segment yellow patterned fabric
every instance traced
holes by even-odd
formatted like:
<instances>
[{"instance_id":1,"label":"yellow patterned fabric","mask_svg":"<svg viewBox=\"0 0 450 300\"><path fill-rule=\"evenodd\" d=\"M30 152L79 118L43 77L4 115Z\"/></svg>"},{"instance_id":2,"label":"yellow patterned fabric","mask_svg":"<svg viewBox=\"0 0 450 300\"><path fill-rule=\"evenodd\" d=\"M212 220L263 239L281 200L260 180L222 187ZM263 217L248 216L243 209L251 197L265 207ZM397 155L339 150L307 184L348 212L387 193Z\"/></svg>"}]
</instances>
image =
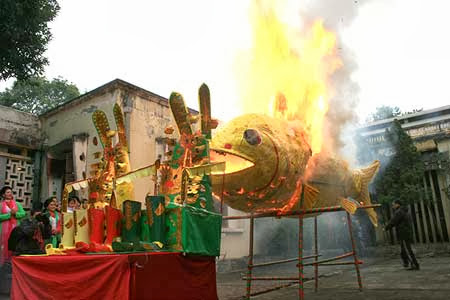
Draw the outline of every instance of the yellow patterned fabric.
<instances>
[{"instance_id":1,"label":"yellow patterned fabric","mask_svg":"<svg viewBox=\"0 0 450 300\"><path fill-rule=\"evenodd\" d=\"M76 210L74 214L76 223L75 243L80 242L88 243L90 242L89 235L89 226L87 210L85 209L79 209L81 210Z\"/></svg>"},{"instance_id":2,"label":"yellow patterned fabric","mask_svg":"<svg viewBox=\"0 0 450 300\"><path fill-rule=\"evenodd\" d=\"M132 183L127 182L123 182L121 183L116 185L115 196L116 194L116 202L117 208L121 208L124 201L132 199L134 199L134 187Z\"/></svg>"},{"instance_id":3,"label":"yellow patterned fabric","mask_svg":"<svg viewBox=\"0 0 450 300\"><path fill-rule=\"evenodd\" d=\"M71 212L63 212L62 215L63 221L62 234L61 243L64 247L65 248L74 246L75 233L75 229L74 214Z\"/></svg>"}]
</instances>

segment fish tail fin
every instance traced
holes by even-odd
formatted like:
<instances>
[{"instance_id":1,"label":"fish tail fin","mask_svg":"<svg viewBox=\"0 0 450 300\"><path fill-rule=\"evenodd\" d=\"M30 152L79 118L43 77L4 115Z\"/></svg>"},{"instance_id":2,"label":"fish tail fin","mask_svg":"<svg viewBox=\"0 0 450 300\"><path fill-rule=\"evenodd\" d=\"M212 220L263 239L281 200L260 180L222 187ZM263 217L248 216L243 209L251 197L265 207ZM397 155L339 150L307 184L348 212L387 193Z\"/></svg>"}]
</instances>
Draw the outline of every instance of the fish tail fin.
<instances>
[{"instance_id":1,"label":"fish tail fin","mask_svg":"<svg viewBox=\"0 0 450 300\"><path fill-rule=\"evenodd\" d=\"M346 198L341 198L340 201L342 208L343 208L349 213L353 215L356 211L359 205L356 202Z\"/></svg>"},{"instance_id":2,"label":"fish tail fin","mask_svg":"<svg viewBox=\"0 0 450 300\"><path fill-rule=\"evenodd\" d=\"M372 205L368 188L370 183L379 169L380 163L377 159L372 164L365 168L361 169L354 173L354 181L359 183L360 190L359 195L355 200L364 205ZM372 208L368 208L370 209L366 209L366 214L367 213L372 223L375 227L378 225L378 221L376 211Z\"/></svg>"},{"instance_id":3,"label":"fish tail fin","mask_svg":"<svg viewBox=\"0 0 450 300\"><path fill-rule=\"evenodd\" d=\"M313 208L318 196L319 192L316 188L310 185L306 184L304 184L304 194L303 207L306 209L311 209Z\"/></svg>"},{"instance_id":4,"label":"fish tail fin","mask_svg":"<svg viewBox=\"0 0 450 300\"><path fill-rule=\"evenodd\" d=\"M312 186L307 184L303 184L301 179L297 181L296 188L293 195L284 207L279 210L279 215L290 211L294 209L309 209L313 208L318 196L319 192L317 189ZM301 197L301 193L304 188L303 195L303 203Z\"/></svg>"}]
</instances>

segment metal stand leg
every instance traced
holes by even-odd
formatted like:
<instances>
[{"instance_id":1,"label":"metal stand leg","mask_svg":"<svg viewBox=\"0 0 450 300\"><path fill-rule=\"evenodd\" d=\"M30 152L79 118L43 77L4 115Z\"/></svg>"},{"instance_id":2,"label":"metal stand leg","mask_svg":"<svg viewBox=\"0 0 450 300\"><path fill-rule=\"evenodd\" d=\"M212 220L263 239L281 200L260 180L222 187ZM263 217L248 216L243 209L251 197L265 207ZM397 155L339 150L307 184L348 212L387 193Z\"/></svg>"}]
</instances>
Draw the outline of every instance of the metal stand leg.
<instances>
[{"instance_id":1,"label":"metal stand leg","mask_svg":"<svg viewBox=\"0 0 450 300\"><path fill-rule=\"evenodd\" d=\"M253 262L253 252L254 232L254 220L253 216L251 216L250 221L250 235L249 240L250 238L249 245L249 256L248 261L247 280L246 295L246 299L250 299L251 291L252 274Z\"/></svg>"},{"instance_id":2,"label":"metal stand leg","mask_svg":"<svg viewBox=\"0 0 450 300\"><path fill-rule=\"evenodd\" d=\"M299 271L299 299L302 300L304 299L304 289L303 282L304 278L303 269L304 268L303 263L303 214L302 214L300 215L299 216L299 239L298 243L299 249L298 265Z\"/></svg>"},{"instance_id":3,"label":"metal stand leg","mask_svg":"<svg viewBox=\"0 0 450 300\"><path fill-rule=\"evenodd\" d=\"M318 260L318 237L317 220L317 216L315 216L314 219L314 243L315 257L314 261L317 262ZM314 269L315 275L314 273L315 283L315 292L319 291L318 290L318 278L319 280L318 273L318 269L319 265L317 264L314 265Z\"/></svg>"},{"instance_id":4,"label":"metal stand leg","mask_svg":"<svg viewBox=\"0 0 450 300\"><path fill-rule=\"evenodd\" d=\"M352 251L354 259L355 269L356 269L357 279L359 287L359 290L362 291L362 282L359 267L359 262L357 256L356 250L355 243L352 230L352 224L350 214L347 212L346 211L347 217L348 226L349 230L349 233L352 245Z\"/></svg>"}]
</instances>

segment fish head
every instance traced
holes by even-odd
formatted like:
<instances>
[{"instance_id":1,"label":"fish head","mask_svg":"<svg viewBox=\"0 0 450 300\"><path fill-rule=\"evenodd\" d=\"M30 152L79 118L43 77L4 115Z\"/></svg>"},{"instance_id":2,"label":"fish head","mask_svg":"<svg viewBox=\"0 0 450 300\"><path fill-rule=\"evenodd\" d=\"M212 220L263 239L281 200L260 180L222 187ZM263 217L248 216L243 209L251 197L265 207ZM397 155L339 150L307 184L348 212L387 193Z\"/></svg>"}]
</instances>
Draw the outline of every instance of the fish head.
<instances>
[{"instance_id":1,"label":"fish head","mask_svg":"<svg viewBox=\"0 0 450 300\"><path fill-rule=\"evenodd\" d=\"M297 137L295 132L291 132L287 121L282 120L259 114L246 114L232 120L216 133L211 140L210 149L211 162L225 162L225 172L211 173L213 192L219 196L223 195L224 200L230 207L244 211L253 211L257 209L258 204L268 200L266 195L271 194L279 183L280 177L285 177L290 174L286 169L301 171L305 166L310 155L309 146L301 142L295 141ZM301 160L292 156L303 157Z\"/></svg>"}]
</instances>

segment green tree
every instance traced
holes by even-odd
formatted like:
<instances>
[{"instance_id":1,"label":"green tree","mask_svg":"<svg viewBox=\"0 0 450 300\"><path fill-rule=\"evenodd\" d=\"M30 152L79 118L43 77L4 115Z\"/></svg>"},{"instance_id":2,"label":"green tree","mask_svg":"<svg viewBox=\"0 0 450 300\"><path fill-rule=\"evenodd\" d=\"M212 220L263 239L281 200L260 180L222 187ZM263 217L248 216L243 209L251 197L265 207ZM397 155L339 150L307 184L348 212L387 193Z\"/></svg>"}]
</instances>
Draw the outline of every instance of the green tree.
<instances>
[{"instance_id":1,"label":"green tree","mask_svg":"<svg viewBox=\"0 0 450 300\"><path fill-rule=\"evenodd\" d=\"M2 0L0 10L0 80L4 80L10 78L24 79L33 76L42 75L44 66L48 64L48 60L43 55L51 38L51 34L47 24L53 20L59 10L59 6L56 0Z\"/></svg>"},{"instance_id":2,"label":"green tree","mask_svg":"<svg viewBox=\"0 0 450 300\"><path fill-rule=\"evenodd\" d=\"M39 115L80 95L78 88L73 84L62 78L56 78L50 81L42 77L34 77L29 79L20 81L16 80L11 88L7 88L5 91L0 93L0 105L11 107L22 111L29 112L36 115Z\"/></svg>"},{"instance_id":3,"label":"green tree","mask_svg":"<svg viewBox=\"0 0 450 300\"><path fill-rule=\"evenodd\" d=\"M423 190L422 183L424 171L424 166L421 158L421 154L417 150L408 134L403 130L399 121L395 119L390 129L386 130L385 137L386 141L390 144L394 153L389 160L384 162L382 169L375 181L375 188L379 202L386 204L390 203L394 200L399 200L406 204L410 204L420 200L423 195Z\"/></svg>"},{"instance_id":4,"label":"green tree","mask_svg":"<svg viewBox=\"0 0 450 300\"><path fill-rule=\"evenodd\" d=\"M371 114L368 120L369 121L375 121L387 119L399 116L402 114L399 108L400 107L383 106L381 106L376 108L376 112Z\"/></svg>"}]
</instances>

